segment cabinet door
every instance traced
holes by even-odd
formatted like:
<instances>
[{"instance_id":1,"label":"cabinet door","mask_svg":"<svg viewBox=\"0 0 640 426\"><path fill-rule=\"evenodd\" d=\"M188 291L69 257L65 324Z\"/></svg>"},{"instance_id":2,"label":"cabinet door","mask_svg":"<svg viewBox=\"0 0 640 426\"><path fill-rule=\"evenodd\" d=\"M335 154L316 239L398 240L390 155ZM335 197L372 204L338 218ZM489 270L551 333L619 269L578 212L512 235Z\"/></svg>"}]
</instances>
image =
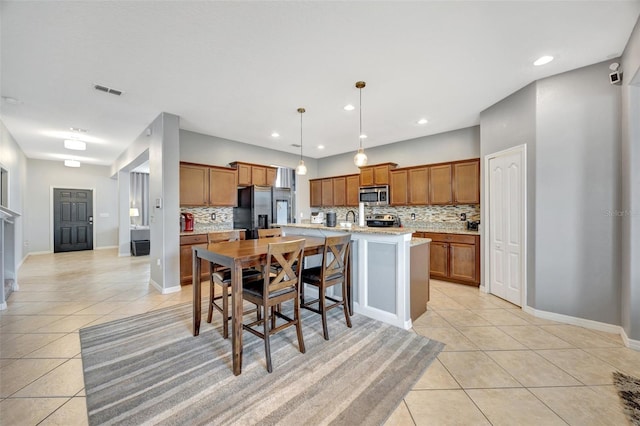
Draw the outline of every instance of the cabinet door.
<instances>
[{"instance_id":1,"label":"cabinet door","mask_svg":"<svg viewBox=\"0 0 640 426\"><path fill-rule=\"evenodd\" d=\"M390 189L391 194L390 197L390 203L393 205L404 205L408 204L408 191L407 187L408 179L408 174L407 170L395 170L390 172L390 180L391 178Z\"/></svg>"},{"instance_id":2,"label":"cabinet door","mask_svg":"<svg viewBox=\"0 0 640 426\"><path fill-rule=\"evenodd\" d=\"M424 168L410 169L408 173L408 180L409 190L408 203L412 205L427 205L429 200L429 170L425 166Z\"/></svg>"},{"instance_id":3,"label":"cabinet door","mask_svg":"<svg viewBox=\"0 0 640 426\"><path fill-rule=\"evenodd\" d=\"M479 171L480 167L479 160L475 160L469 162L459 163L455 163L453 167L453 182L454 202L461 204L480 204L479 181Z\"/></svg>"},{"instance_id":4,"label":"cabinet door","mask_svg":"<svg viewBox=\"0 0 640 426\"><path fill-rule=\"evenodd\" d=\"M208 244L198 244L194 245L180 245L180 279L181 285L187 285L192 284L193 273L192 256L192 247L201 247L206 248ZM209 281L209 263L201 259L201 279Z\"/></svg>"},{"instance_id":5,"label":"cabinet door","mask_svg":"<svg viewBox=\"0 0 640 426\"><path fill-rule=\"evenodd\" d=\"M310 207L318 207L322 206L322 180L310 180Z\"/></svg>"},{"instance_id":6,"label":"cabinet door","mask_svg":"<svg viewBox=\"0 0 640 426\"><path fill-rule=\"evenodd\" d=\"M252 171L250 165L242 164L237 164L238 182L238 186L248 186L252 184Z\"/></svg>"},{"instance_id":7,"label":"cabinet door","mask_svg":"<svg viewBox=\"0 0 640 426\"><path fill-rule=\"evenodd\" d=\"M449 205L453 204L452 183L452 169L451 164L444 164L446 165L432 166L429 168L430 176L429 182L430 186L430 192L429 196L430 200L430 204L441 205Z\"/></svg>"},{"instance_id":8,"label":"cabinet door","mask_svg":"<svg viewBox=\"0 0 640 426\"><path fill-rule=\"evenodd\" d=\"M208 204L209 182L209 168L205 166L182 164L180 166L180 205L185 206L205 206Z\"/></svg>"},{"instance_id":9,"label":"cabinet door","mask_svg":"<svg viewBox=\"0 0 640 426\"><path fill-rule=\"evenodd\" d=\"M373 166L374 178L374 185L389 185L389 169L390 171L388 164L383 166Z\"/></svg>"},{"instance_id":10,"label":"cabinet door","mask_svg":"<svg viewBox=\"0 0 640 426\"><path fill-rule=\"evenodd\" d=\"M477 279L476 272L476 245L456 243L450 243L450 263L449 278L457 280L475 283Z\"/></svg>"},{"instance_id":11,"label":"cabinet door","mask_svg":"<svg viewBox=\"0 0 640 426\"><path fill-rule=\"evenodd\" d=\"M333 206L346 206L346 177L336 177L332 179L333 188Z\"/></svg>"},{"instance_id":12,"label":"cabinet door","mask_svg":"<svg viewBox=\"0 0 640 426\"><path fill-rule=\"evenodd\" d=\"M210 168L209 173L209 205L214 206L237 206L237 174L235 170L227 170L214 168Z\"/></svg>"},{"instance_id":13,"label":"cabinet door","mask_svg":"<svg viewBox=\"0 0 640 426\"><path fill-rule=\"evenodd\" d=\"M322 194L322 206L333 206L333 180L330 178L326 179L321 179L322 190L321 188Z\"/></svg>"},{"instance_id":14,"label":"cabinet door","mask_svg":"<svg viewBox=\"0 0 640 426\"><path fill-rule=\"evenodd\" d=\"M370 186L374 185L374 172L372 167L364 167L360 169L360 186Z\"/></svg>"},{"instance_id":15,"label":"cabinet door","mask_svg":"<svg viewBox=\"0 0 640 426\"><path fill-rule=\"evenodd\" d=\"M271 186L275 186L276 182L277 174L277 168L267 167L266 170L266 185Z\"/></svg>"},{"instance_id":16,"label":"cabinet door","mask_svg":"<svg viewBox=\"0 0 640 426\"><path fill-rule=\"evenodd\" d=\"M266 168L267 167L257 166L251 166L252 174L252 184L255 185L267 185Z\"/></svg>"},{"instance_id":17,"label":"cabinet door","mask_svg":"<svg viewBox=\"0 0 640 426\"><path fill-rule=\"evenodd\" d=\"M359 206L359 189L360 177L357 175L346 176L346 206Z\"/></svg>"},{"instance_id":18,"label":"cabinet door","mask_svg":"<svg viewBox=\"0 0 640 426\"><path fill-rule=\"evenodd\" d=\"M430 276L436 278L448 278L449 262L449 244L440 242L432 242L430 248Z\"/></svg>"}]
</instances>

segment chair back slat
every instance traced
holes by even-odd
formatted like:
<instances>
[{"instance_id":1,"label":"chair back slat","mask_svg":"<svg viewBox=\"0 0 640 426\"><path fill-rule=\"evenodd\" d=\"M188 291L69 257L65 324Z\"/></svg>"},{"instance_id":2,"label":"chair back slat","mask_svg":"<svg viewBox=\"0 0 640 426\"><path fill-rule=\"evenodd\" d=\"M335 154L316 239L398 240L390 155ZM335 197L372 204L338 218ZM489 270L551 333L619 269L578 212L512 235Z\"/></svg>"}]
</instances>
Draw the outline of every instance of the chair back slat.
<instances>
[{"instance_id":1,"label":"chair back slat","mask_svg":"<svg viewBox=\"0 0 640 426\"><path fill-rule=\"evenodd\" d=\"M209 244L227 241L235 241L240 239L239 232L236 230L229 230L231 231L216 232L212 232L208 234L208 242Z\"/></svg>"},{"instance_id":2,"label":"chair back slat","mask_svg":"<svg viewBox=\"0 0 640 426\"><path fill-rule=\"evenodd\" d=\"M329 237L326 237L323 258L324 259L322 271L321 270L322 277L340 276L344 275L349 257L350 241L350 235L348 234Z\"/></svg>"},{"instance_id":3,"label":"chair back slat","mask_svg":"<svg viewBox=\"0 0 640 426\"><path fill-rule=\"evenodd\" d=\"M258 229L258 238L268 238L281 237L282 235L282 230L279 228L273 228L269 229Z\"/></svg>"},{"instance_id":4,"label":"chair back slat","mask_svg":"<svg viewBox=\"0 0 640 426\"><path fill-rule=\"evenodd\" d=\"M270 271L275 267L279 270L275 275L271 274L265 274L264 285L264 293L266 298L271 293L288 288L299 288L300 276L300 266L302 262L302 255L304 250L305 240L302 239L284 242L268 244L267 263L265 270Z\"/></svg>"}]
</instances>

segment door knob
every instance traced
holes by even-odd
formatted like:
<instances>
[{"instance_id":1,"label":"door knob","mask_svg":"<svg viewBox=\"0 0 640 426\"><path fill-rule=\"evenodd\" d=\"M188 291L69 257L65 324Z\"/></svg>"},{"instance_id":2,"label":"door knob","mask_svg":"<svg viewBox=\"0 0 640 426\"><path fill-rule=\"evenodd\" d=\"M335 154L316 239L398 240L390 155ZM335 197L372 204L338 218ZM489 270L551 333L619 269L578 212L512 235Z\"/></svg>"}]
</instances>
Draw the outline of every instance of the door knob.
<instances>
[{"instance_id":1,"label":"door knob","mask_svg":"<svg viewBox=\"0 0 640 426\"><path fill-rule=\"evenodd\" d=\"M93 223L93 216L89 216L88 221L89 219L89 224L92 225Z\"/></svg>"}]
</instances>

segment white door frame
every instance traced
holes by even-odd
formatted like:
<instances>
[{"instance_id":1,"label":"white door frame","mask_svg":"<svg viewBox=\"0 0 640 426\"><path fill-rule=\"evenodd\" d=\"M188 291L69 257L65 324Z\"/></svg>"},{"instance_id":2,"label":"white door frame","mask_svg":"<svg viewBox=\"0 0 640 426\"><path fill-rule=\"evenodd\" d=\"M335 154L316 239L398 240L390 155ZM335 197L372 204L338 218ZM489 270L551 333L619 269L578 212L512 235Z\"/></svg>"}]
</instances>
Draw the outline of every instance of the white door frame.
<instances>
[{"instance_id":1,"label":"white door frame","mask_svg":"<svg viewBox=\"0 0 640 426\"><path fill-rule=\"evenodd\" d=\"M485 155L484 160L484 171L483 175L484 185L484 192L482 214L482 219L484 223L482 234L483 246L484 250L483 275L484 288L481 289L486 293L490 293L491 273L490 267L491 263L490 240L489 236L491 227L489 179L490 170L489 165L489 160L508 154L520 154L522 163L521 172L522 192L522 214L521 218L522 230L522 244L521 257L520 261L522 266L521 275L522 273L521 281L522 285L521 292L521 308L525 309L527 297L527 252L528 248L527 223L527 145L523 144L510 148Z\"/></svg>"}]
</instances>

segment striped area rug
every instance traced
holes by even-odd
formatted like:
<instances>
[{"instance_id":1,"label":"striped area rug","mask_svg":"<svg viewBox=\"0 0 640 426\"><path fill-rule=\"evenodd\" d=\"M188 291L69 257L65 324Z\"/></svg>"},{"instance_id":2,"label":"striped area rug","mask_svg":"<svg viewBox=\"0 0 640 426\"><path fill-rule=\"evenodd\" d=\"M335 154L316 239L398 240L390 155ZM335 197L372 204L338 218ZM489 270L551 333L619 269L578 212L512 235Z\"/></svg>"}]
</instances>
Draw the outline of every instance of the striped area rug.
<instances>
[{"instance_id":1,"label":"striped area rug","mask_svg":"<svg viewBox=\"0 0 640 426\"><path fill-rule=\"evenodd\" d=\"M348 425L378 425L384 422L442 349L444 344L359 315L352 316L353 328L347 328L341 310L332 310L329 319L330 341L323 340L320 316L304 309L303 326L306 354L299 353L294 326L275 335L271 339L273 374L266 371L263 340L244 332L243 369L241 376L233 376L231 365L231 343L221 337L220 315L216 312L217 323L209 324L203 320L199 337L192 336L191 303L186 303L80 330L87 407L90 425L124 424L129 425L153 424L180 425L212 424L219 425L306 425L325 424Z\"/></svg>"}]
</instances>

